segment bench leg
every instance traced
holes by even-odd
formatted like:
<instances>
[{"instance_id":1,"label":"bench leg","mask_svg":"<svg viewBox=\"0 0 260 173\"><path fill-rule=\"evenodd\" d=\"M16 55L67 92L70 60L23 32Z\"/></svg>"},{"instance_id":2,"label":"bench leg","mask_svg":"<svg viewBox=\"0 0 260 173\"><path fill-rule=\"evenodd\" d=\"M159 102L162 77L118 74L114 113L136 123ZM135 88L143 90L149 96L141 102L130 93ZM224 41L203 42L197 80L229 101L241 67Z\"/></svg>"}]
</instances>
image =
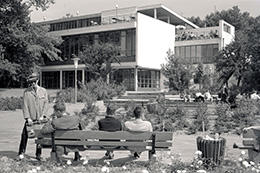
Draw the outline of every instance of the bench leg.
<instances>
[{"instance_id":1,"label":"bench leg","mask_svg":"<svg viewBox=\"0 0 260 173\"><path fill-rule=\"evenodd\" d=\"M153 150L149 151L148 152L148 156L149 160L156 160L156 157L153 157L154 154L156 154L155 151L151 151Z\"/></svg>"},{"instance_id":2,"label":"bench leg","mask_svg":"<svg viewBox=\"0 0 260 173\"><path fill-rule=\"evenodd\" d=\"M57 157L56 152L51 151L50 155L51 161L57 161Z\"/></svg>"}]
</instances>

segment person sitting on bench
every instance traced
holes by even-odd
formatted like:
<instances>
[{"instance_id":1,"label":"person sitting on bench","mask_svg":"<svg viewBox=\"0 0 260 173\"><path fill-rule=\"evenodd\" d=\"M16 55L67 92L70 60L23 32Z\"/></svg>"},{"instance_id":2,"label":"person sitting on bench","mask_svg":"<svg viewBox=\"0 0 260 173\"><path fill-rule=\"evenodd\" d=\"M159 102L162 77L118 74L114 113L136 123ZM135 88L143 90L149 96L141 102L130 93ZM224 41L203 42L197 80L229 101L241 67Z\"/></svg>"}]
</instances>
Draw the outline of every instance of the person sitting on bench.
<instances>
[{"instance_id":1,"label":"person sitting on bench","mask_svg":"<svg viewBox=\"0 0 260 173\"><path fill-rule=\"evenodd\" d=\"M106 110L106 114L105 118L102 119L98 121L98 126L100 131L107 131L111 132L120 131L122 130L122 125L120 121L114 118L115 110L116 112L116 107L113 105L108 105ZM107 150L106 154L105 152L105 157L109 159L113 159L114 155L113 152L113 148L110 149L112 150Z\"/></svg>"},{"instance_id":2,"label":"person sitting on bench","mask_svg":"<svg viewBox=\"0 0 260 173\"><path fill-rule=\"evenodd\" d=\"M134 120L126 121L125 124L125 129L126 131L137 132L152 132L153 130L151 123L148 121L146 121L142 120L143 112L142 108L138 106L134 109L134 115L135 119ZM139 158L141 153L141 151L135 151L134 149L130 149L129 147L129 149L131 153L135 158Z\"/></svg>"},{"instance_id":3,"label":"person sitting on bench","mask_svg":"<svg viewBox=\"0 0 260 173\"><path fill-rule=\"evenodd\" d=\"M52 116L51 115L52 119L44 125L41 130L41 133L44 134L48 134L52 133L56 130L82 130L82 126L80 122L80 120L78 116L73 116L66 112L66 107L64 102L62 101L57 101L53 107L54 108L54 112ZM57 155L56 155L58 163L62 161L60 160L62 155L67 153L69 151L66 151L74 148L59 146L58 147L57 145L56 150ZM78 161L80 158L81 157L78 151L76 151L75 154L74 161Z\"/></svg>"}]
</instances>

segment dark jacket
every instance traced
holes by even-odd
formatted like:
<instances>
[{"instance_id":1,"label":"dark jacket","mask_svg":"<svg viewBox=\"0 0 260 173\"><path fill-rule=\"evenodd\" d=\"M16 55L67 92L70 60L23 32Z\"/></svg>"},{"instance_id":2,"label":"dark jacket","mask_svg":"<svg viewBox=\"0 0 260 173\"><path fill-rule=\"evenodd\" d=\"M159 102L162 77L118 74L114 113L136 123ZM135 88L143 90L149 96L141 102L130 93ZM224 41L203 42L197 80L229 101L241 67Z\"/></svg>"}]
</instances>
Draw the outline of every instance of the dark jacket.
<instances>
[{"instance_id":1,"label":"dark jacket","mask_svg":"<svg viewBox=\"0 0 260 173\"><path fill-rule=\"evenodd\" d=\"M112 132L116 131L120 131L122 130L122 126L121 122L113 117L109 116L106 116L106 117L98 121L99 130L104 131L108 131Z\"/></svg>"},{"instance_id":2,"label":"dark jacket","mask_svg":"<svg viewBox=\"0 0 260 173\"><path fill-rule=\"evenodd\" d=\"M61 117L53 119L53 120L48 122L42 127L41 132L43 134L48 134L54 132L56 130L80 130L81 125L80 120L78 116L71 116L66 114Z\"/></svg>"}]
</instances>

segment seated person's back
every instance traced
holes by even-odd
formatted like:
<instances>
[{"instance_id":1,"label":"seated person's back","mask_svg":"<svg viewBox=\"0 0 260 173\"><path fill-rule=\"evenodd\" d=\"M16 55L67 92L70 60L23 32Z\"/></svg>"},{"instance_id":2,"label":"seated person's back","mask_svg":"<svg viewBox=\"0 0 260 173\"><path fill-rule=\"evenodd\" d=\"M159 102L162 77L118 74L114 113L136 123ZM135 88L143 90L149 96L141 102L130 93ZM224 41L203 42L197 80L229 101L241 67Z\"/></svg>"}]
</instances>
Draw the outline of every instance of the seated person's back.
<instances>
[{"instance_id":1,"label":"seated person's back","mask_svg":"<svg viewBox=\"0 0 260 173\"><path fill-rule=\"evenodd\" d=\"M151 123L148 121L142 120L142 116L143 112L141 107L136 107L134 111L134 115L135 119L134 120L126 121L125 124L125 130L135 132L152 132L153 130ZM142 151L138 151L133 148L128 147L131 153L135 158L139 158Z\"/></svg>"},{"instance_id":2,"label":"seated person's back","mask_svg":"<svg viewBox=\"0 0 260 173\"><path fill-rule=\"evenodd\" d=\"M82 129L79 116L72 116L67 113L66 112L65 102L59 101L53 106L54 110L54 114L52 116L52 120L51 120L44 125L41 130L41 133L44 134L49 134L55 131L56 130L82 130ZM57 159L60 159L61 155L65 153L66 153L66 148L61 146L58 146L57 149ZM76 151L74 160L79 160L80 156L78 152L79 151Z\"/></svg>"},{"instance_id":3,"label":"seated person's back","mask_svg":"<svg viewBox=\"0 0 260 173\"><path fill-rule=\"evenodd\" d=\"M106 115L105 118L102 119L98 121L98 124L99 130L104 131L111 131L109 132L117 131L121 131L122 129L122 125L120 121L114 117L115 112L116 108L113 106L108 106L106 111Z\"/></svg>"},{"instance_id":4,"label":"seated person's back","mask_svg":"<svg viewBox=\"0 0 260 173\"><path fill-rule=\"evenodd\" d=\"M111 132L120 131L122 130L122 125L120 121L114 117L116 109L116 107L112 105L108 105L110 106L107 106L106 114L105 118L102 119L98 121L98 126L100 131L107 131ZM114 157L113 150L114 149L113 147L106 150L108 151L105 153L105 157L109 158L107 159L112 159Z\"/></svg>"}]
</instances>

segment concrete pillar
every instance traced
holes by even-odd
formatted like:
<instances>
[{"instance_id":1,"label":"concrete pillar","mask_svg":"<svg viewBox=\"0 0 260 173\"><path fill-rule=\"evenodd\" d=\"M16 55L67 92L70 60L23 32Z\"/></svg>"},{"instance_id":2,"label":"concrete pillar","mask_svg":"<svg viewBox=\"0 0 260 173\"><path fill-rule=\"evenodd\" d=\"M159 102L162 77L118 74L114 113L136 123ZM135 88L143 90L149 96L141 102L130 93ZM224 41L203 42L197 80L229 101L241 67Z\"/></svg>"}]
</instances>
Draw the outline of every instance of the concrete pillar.
<instances>
[{"instance_id":1,"label":"concrete pillar","mask_svg":"<svg viewBox=\"0 0 260 173\"><path fill-rule=\"evenodd\" d=\"M82 84L85 84L85 71L86 70L82 69Z\"/></svg>"},{"instance_id":2,"label":"concrete pillar","mask_svg":"<svg viewBox=\"0 0 260 173\"><path fill-rule=\"evenodd\" d=\"M135 87L135 91L139 90L138 89L138 70L137 65L134 69L134 77L135 83L134 81Z\"/></svg>"},{"instance_id":3,"label":"concrete pillar","mask_svg":"<svg viewBox=\"0 0 260 173\"><path fill-rule=\"evenodd\" d=\"M157 19L157 9L155 7L154 12L154 18Z\"/></svg>"},{"instance_id":4,"label":"concrete pillar","mask_svg":"<svg viewBox=\"0 0 260 173\"><path fill-rule=\"evenodd\" d=\"M62 79L63 81L62 74L62 70L60 70L60 90L62 90L62 86L63 82Z\"/></svg>"},{"instance_id":5,"label":"concrete pillar","mask_svg":"<svg viewBox=\"0 0 260 173\"><path fill-rule=\"evenodd\" d=\"M42 86L42 71L40 71L40 80L39 83L40 81L40 86Z\"/></svg>"},{"instance_id":6,"label":"concrete pillar","mask_svg":"<svg viewBox=\"0 0 260 173\"><path fill-rule=\"evenodd\" d=\"M121 43L120 41L121 45L121 49L122 53L121 51L121 56L126 56L126 31L121 31Z\"/></svg>"}]
</instances>

